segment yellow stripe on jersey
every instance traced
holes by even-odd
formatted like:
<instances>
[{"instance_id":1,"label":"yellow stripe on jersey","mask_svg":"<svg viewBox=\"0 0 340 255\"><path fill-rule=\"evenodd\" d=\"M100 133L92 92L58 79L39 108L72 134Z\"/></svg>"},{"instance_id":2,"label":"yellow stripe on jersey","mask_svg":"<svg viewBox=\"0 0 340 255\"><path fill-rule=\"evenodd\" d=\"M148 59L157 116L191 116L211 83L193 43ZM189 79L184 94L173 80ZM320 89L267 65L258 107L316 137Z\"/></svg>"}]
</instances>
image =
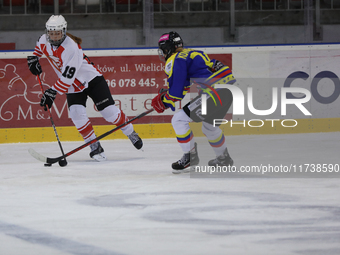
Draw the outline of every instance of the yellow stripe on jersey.
<instances>
[{"instance_id":1,"label":"yellow stripe on jersey","mask_svg":"<svg viewBox=\"0 0 340 255\"><path fill-rule=\"evenodd\" d=\"M202 57L202 58L207 66L211 68L212 68L213 64L207 55L204 52L203 54L199 52L192 52L190 56L191 59L193 59L198 56Z\"/></svg>"}]
</instances>

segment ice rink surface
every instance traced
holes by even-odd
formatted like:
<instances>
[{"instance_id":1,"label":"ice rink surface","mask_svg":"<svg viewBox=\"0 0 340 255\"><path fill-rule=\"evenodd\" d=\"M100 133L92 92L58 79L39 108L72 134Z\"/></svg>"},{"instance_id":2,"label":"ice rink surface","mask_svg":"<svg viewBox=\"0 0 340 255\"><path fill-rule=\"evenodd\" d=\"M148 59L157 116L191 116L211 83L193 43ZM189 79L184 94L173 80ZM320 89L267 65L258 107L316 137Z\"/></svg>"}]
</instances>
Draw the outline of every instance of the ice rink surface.
<instances>
[{"instance_id":1,"label":"ice rink surface","mask_svg":"<svg viewBox=\"0 0 340 255\"><path fill-rule=\"evenodd\" d=\"M71 254L78 255L155 254L159 255L188 254L243 254L271 254L340 255L340 178L301 178L293 174L288 178L252 178L249 174L242 178L192 178L191 174L174 175L171 171L171 163L183 156L175 138L163 139L144 139L144 151L136 151L128 140L113 140L101 142L109 161L96 163L90 159L86 148L68 157L68 165L62 168L57 164L47 168L29 154L27 149L32 148L45 156L54 157L61 155L57 143L0 144L0 255L64 255ZM335 165L340 163L339 143L340 133L312 133L310 134L235 136L227 137L229 151L237 166L281 165L322 164ZM65 152L80 146L82 142L62 142Z\"/></svg>"}]
</instances>

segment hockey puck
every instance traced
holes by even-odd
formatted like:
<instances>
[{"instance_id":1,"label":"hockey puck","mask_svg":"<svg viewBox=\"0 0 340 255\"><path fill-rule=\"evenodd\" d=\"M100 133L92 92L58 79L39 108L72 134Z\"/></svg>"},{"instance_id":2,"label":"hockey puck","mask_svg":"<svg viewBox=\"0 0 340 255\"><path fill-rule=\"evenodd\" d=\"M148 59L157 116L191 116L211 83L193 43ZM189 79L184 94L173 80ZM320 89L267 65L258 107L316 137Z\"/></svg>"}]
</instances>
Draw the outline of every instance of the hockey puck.
<instances>
[{"instance_id":1,"label":"hockey puck","mask_svg":"<svg viewBox=\"0 0 340 255\"><path fill-rule=\"evenodd\" d=\"M67 163L66 159L62 159L58 162L61 167L63 167L67 165Z\"/></svg>"},{"instance_id":2,"label":"hockey puck","mask_svg":"<svg viewBox=\"0 0 340 255\"><path fill-rule=\"evenodd\" d=\"M53 165L49 163L45 163L44 165L45 167L49 167Z\"/></svg>"}]
</instances>

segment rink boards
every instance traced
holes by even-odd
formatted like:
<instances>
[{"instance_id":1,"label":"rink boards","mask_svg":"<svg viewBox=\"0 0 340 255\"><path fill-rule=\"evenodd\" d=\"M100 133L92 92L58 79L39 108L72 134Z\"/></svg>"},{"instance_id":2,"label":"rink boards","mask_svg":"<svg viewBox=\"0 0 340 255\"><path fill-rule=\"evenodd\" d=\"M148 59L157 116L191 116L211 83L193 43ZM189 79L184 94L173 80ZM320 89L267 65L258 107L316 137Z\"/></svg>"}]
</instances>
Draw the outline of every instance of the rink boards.
<instances>
[{"instance_id":1,"label":"rink boards","mask_svg":"<svg viewBox=\"0 0 340 255\"><path fill-rule=\"evenodd\" d=\"M233 106L221 127L226 135L325 132L339 131L340 127L340 72L337 67L340 60L339 50L340 44L316 44L309 45L214 47L194 48L206 52L212 58L218 59L230 66L237 81L236 85L243 97L244 110L242 114L234 114ZM26 57L32 54L31 50L0 52L0 82L1 86L0 103L0 143L55 141L55 135L47 115L39 105L41 94L39 84L27 67ZM151 101L161 87L166 87L166 78L164 72L164 63L160 61L155 48L146 49L120 49L88 50L84 51L98 69L102 72L110 87L114 100L127 116L133 117L151 108ZM153 113L135 122L135 129L143 138L175 137L171 124L171 118L174 112L168 110L161 114ZM68 115L65 95L59 95L52 109L53 117L60 139L67 141L82 140ZM89 99L87 109L88 115L91 119L97 134L101 134L113 128L104 121ZM45 89L53 85L57 76L43 57L41 61L43 72L41 76ZM177 105L177 110L181 109L188 100L198 95L193 92L188 94L183 102ZM121 131L109 135L108 139L125 138ZM192 124L194 134L201 136L200 125ZM299 92L290 93L292 88L300 89ZM234 103L238 101L234 94Z\"/></svg>"}]
</instances>

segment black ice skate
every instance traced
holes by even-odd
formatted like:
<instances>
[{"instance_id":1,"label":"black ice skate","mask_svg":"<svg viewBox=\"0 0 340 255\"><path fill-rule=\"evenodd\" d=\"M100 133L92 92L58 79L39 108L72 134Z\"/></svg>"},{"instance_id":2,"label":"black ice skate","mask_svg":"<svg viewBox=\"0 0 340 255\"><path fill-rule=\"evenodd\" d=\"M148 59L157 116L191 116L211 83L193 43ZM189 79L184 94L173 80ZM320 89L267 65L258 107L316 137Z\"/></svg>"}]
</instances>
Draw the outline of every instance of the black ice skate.
<instances>
[{"instance_id":1,"label":"black ice skate","mask_svg":"<svg viewBox=\"0 0 340 255\"><path fill-rule=\"evenodd\" d=\"M214 159L210 160L208 163L209 166L214 166L216 167L217 165L222 166L233 166L233 162L234 163L229 154L227 148L226 148L223 154Z\"/></svg>"},{"instance_id":2,"label":"black ice skate","mask_svg":"<svg viewBox=\"0 0 340 255\"><path fill-rule=\"evenodd\" d=\"M199 159L197 151L197 145L195 142L195 146L189 153L185 153L182 157L181 159L176 162L175 161L172 165L173 170L172 173L177 174L181 173L185 173L190 172L190 168L187 167L191 166L196 165L199 163Z\"/></svg>"},{"instance_id":3,"label":"black ice skate","mask_svg":"<svg viewBox=\"0 0 340 255\"><path fill-rule=\"evenodd\" d=\"M101 146L99 142L96 142L92 144L91 143L90 148L91 148L90 157L95 160L100 162L101 161L105 161L106 159L106 155L104 154L104 150Z\"/></svg>"},{"instance_id":4,"label":"black ice skate","mask_svg":"<svg viewBox=\"0 0 340 255\"><path fill-rule=\"evenodd\" d=\"M142 140L134 130L129 136L128 134L128 137L132 143L135 147L137 150L138 148L138 150L142 148L143 144Z\"/></svg>"}]
</instances>

